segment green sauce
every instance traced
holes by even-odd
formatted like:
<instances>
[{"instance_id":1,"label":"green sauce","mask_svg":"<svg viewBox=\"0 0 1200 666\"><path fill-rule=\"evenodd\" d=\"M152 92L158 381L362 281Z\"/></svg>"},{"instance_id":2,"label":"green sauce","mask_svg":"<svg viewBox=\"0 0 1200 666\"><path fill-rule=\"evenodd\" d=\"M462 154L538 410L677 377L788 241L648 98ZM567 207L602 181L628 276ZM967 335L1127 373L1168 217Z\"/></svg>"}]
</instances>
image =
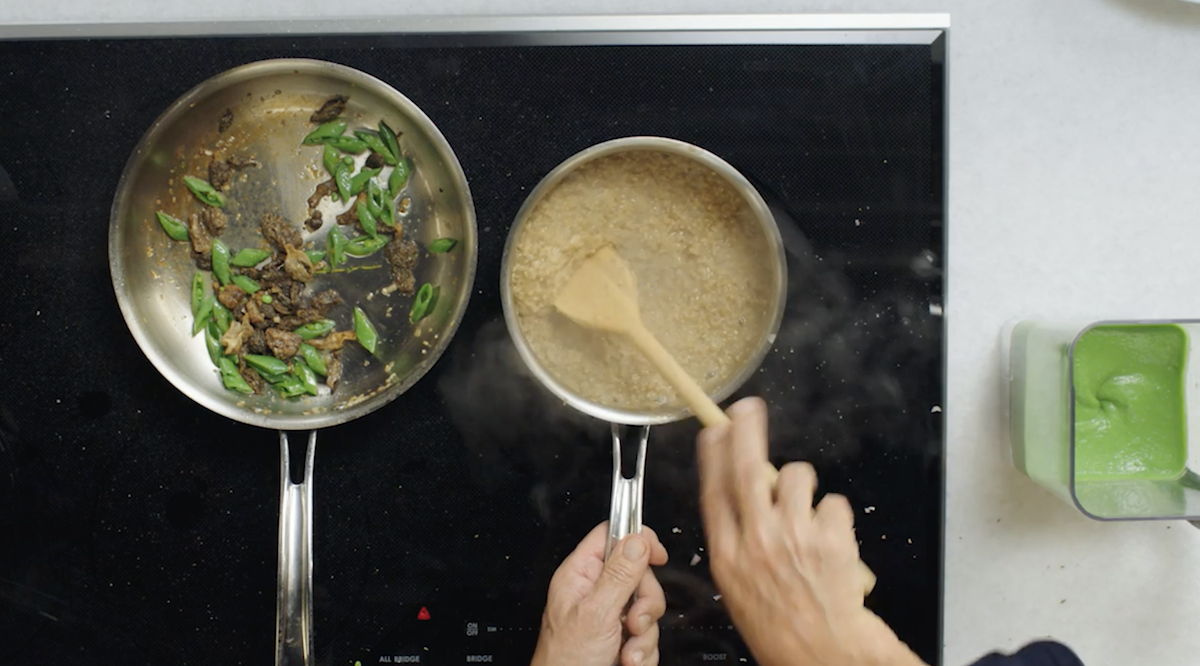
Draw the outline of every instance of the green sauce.
<instances>
[{"instance_id":1,"label":"green sauce","mask_svg":"<svg viewBox=\"0 0 1200 666\"><path fill-rule=\"evenodd\" d=\"M1187 334L1179 326L1167 324L1098 326L1087 331L1077 340L1074 349L1075 431L1075 475L1078 480L1103 480L1126 479L1160 480L1180 478L1186 467L1185 371L1188 347Z\"/></svg>"}]
</instances>

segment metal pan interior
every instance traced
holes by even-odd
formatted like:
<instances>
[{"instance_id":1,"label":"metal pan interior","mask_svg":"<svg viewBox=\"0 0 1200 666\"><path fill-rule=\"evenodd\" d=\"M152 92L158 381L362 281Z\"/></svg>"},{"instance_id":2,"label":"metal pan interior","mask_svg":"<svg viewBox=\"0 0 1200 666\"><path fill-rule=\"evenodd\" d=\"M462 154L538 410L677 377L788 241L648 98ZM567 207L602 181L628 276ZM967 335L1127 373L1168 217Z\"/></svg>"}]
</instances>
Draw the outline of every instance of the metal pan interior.
<instances>
[{"instance_id":1,"label":"metal pan interior","mask_svg":"<svg viewBox=\"0 0 1200 666\"><path fill-rule=\"evenodd\" d=\"M474 210L465 176L451 148L429 118L408 99L384 83L357 70L327 62L291 59L256 62L218 75L185 94L153 124L128 160L113 204L109 240L110 267L121 310L137 342L157 369L176 387L207 408L240 422L272 428L293 429L323 427L347 421L379 408L416 382L440 356L458 326L470 295L476 264L476 230ZM206 352L203 336L191 336L190 283L196 270L187 244L170 240L155 220L156 209L184 219L201 205L180 182L184 174L204 176L214 147L223 156L253 156L263 166L242 171L227 194L228 229L220 238L233 249L260 246L259 219L264 212L276 212L298 225L307 217L307 198L327 175L321 165L321 146L300 146L300 141L313 127L308 116L335 93L351 97L344 115L353 127L373 128L382 117L400 134L400 146L414 168L406 193L411 201L405 220L405 236L424 248L435 238L450 237L460 241L452 253L431 256L423 251L416 273L418 285L428 281L441 289L434 313L415 326L408 321L411 298L380 290L391 281L382 253L350 264L377 268L316 277L311 290L336 289L346 301L330 313L341 329L349 328L354 304L363 308L380 332L376 360L354 343L343 351L344 375L336 393L286 402L276 395L244 396L225 389ZM328 214L320 231L303 233L313 249L325 250L327 232L337 223ZM218 134L218 119L229 109L235 120L226 132Z\"/></svg>"}]
</instances>

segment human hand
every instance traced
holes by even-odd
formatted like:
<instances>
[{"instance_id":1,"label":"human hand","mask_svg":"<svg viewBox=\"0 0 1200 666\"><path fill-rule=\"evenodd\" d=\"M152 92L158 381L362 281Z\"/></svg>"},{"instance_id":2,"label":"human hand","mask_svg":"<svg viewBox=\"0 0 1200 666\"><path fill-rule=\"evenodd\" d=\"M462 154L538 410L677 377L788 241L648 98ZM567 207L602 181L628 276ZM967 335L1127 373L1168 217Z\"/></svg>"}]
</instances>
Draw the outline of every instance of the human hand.
<instances>
[{"instance_id":1,"label":"human hand","mask_svg":"<svg viewBox=\"0 0 1200 666\"><path fill-rule=\"evenodd\" d=\"M644 526L640 534L630 535L614 546L609 560L605 563L604 554L607 537L607 522L595 527L562 563L552 578L532 666L612 666L619 663L623 666L656 666L659 659L657 622L666 611L664 591L649 568L667 563L667 553L654 531ZM629 632L630 638L622 645L622 627ZM637 599L626 613L626 607L636 590Z\"/></svg>"},{"instance_id":2,"label":"human hand","mask_svg":"<svg viewBox=\"0 0 1200 666\"><path fill-rule=\"evenodd\" d=\"M845 496L827 494L813 512L813 497L817 482L815 471L808 463L793 463L783 466L773 495L770 478L764 473L768 453L767 408L761 399L748 398L735 403L728 411L733 423L704 429L698 439L701 482L701 509L709 548L711 572L734 622L759 663L765 666L924 666L922 662L881 619L863 606L863 586L853 525L854 514Z\"/></svg>"}]
</instances>

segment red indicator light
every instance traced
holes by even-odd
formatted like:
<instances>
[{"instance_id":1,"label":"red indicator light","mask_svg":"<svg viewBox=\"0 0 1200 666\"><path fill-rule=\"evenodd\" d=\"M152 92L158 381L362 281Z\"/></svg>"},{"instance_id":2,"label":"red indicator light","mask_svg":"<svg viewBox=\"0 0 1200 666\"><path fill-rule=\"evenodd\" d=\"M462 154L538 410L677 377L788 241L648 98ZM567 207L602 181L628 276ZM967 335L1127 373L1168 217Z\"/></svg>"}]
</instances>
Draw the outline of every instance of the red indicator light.
<instances>
[{"instance_id":1,"label":"red indicator light","mask_svg":"<svg viewBox=\"0 0 1200 666\"><path fill-rule=\"evenodd\" d=\"M431 615L426 607L421 607L416 619L423 621L431 619Z\"/></svg>"}]
</instances>

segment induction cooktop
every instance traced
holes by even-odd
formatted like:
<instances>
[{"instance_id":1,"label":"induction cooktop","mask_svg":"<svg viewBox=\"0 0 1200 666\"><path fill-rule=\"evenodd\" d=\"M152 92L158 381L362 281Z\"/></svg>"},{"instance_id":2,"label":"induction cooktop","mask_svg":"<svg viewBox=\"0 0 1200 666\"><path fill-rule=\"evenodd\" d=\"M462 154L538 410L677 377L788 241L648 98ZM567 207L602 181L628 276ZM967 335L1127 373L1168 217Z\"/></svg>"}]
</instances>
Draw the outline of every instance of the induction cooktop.
<instances>
[{"instance_id":1,"label":"induction cooktop","mask_svg":"<svg viewBox=\"0 0 1200 666\"><path fill-rule=\"evenodd\" d=\"M629 135L673 136L715 152L752 180L776 214L789 256L789 301L775 347L740 395L761 394L771 403L772 461L809 460L817 466L823 491L845 493L856 508L862 556L880 578L868 604L931 665L940 662L944 465L946 198L946 18L934 15L459 19L3 28L0 44L0 281L7 296L0 322L0 663L262 664L273 655L279 471L276 435L211 414L176 391L143 356L122 320L108 274L108 210L125 160L142 134L174 99L205 79L233 66L272 57L310 57L353 66L389 83L420 106L445 134L466 171L477 210L480 260L474 295L454 343L428 376L389 406L352 423L321 431L315 478L315 644L318 663L526 664L532 652L549 578L562 558L607 514L612 469L607 425L572 413L525 374L502 324L498 270L507 230L526 195L558 162L597 142ZM647 466L644 521L662 536L672 560L660 573L670 605L662 624L662 664L752 663L711 582L698 510L693 421L653 428Z\"/></svg>"}]
</instances>

